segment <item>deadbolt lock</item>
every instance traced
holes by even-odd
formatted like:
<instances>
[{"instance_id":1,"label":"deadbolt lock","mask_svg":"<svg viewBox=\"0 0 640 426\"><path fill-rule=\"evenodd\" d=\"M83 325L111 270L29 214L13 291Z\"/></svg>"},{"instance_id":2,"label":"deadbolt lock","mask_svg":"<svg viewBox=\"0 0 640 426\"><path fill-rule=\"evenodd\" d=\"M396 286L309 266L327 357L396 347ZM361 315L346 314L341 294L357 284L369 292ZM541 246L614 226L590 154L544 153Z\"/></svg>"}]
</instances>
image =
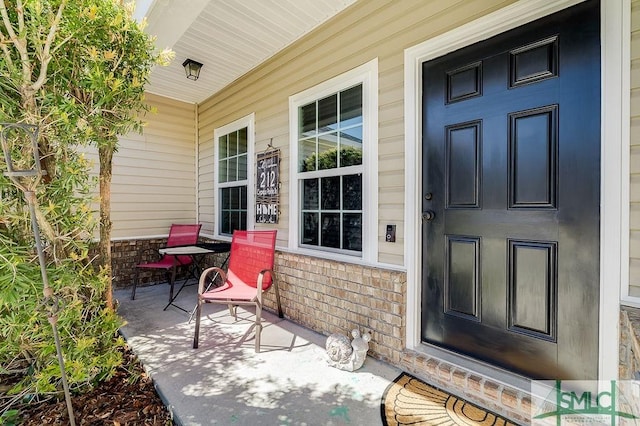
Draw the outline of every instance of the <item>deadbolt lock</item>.
<instances>
[{"instance_id":1,"label":"deadbolt lock","mask_svg":"<svg viewBox=\"0 0 640 426\"><path fill-rule=\"evenodd\" d=\"M434 212L429 210L430 211L425 211L423 214L423 220L427 221L431 221L435 218L435 214Z\"/></svg>"}]
</instances>

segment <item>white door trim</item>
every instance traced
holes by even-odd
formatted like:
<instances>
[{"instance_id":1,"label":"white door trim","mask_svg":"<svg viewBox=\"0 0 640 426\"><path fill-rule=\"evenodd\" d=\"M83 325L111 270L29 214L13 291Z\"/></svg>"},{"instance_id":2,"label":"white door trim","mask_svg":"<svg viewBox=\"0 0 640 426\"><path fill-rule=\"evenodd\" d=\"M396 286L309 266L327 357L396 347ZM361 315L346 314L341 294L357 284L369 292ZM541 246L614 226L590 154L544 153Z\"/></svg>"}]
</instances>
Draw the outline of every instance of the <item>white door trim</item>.
<instances>
[{"instance_id":1,"label":"white door trim","mask_svg":"<svg viewBox=\"0 0 640 426\"><path fill-rule=\"evenodd\" d=\"M629 125L629 92L630 0L615 1L601 0L601 59L602 63L601 100L601 227L600 248L599 379L615 379L618 375L620 289L628 284L628 229ZM405 97L405 166L406 234L405 257L407 264L407 315L406 340L408 349L419 350L425 347L420 338L421 265L422 247L421 220L422 180L414 178L422 175L421 119L422 63L577 4L582 0L532 0L518 2L406 50L404 55Z\"/></svg>"}]
</instances>

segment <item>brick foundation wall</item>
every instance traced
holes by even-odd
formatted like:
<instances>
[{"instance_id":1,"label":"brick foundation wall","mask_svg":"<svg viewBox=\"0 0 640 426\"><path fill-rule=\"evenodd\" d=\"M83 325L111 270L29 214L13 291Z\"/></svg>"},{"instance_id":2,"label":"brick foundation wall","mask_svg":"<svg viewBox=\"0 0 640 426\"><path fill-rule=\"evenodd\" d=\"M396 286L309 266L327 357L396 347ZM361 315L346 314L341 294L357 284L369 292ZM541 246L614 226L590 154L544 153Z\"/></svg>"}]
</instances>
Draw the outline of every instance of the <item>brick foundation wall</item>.
<instances>
[{"instance_id":1,"label":"brick foundation wall","mask_svg":"<svg viewBox=\"0 0 640 426\"><path fill-rule=\"evenodd\" d=\"M275 269L280 287L281 300L285 316L295 322L327 336L333 333L349 334L352 329L356 328L363 332L369 332L372 336L369 353L380 359L396 365L400 359L400 348L404 347L405 326L404 322L405 312L406 273L350 264L295 254L277 252ZM275 294L270 292L265 295L265 305L268 309L275 310Z\"/></svg>"},{"instance_id":2,"label":"brick foundation wall","mask_svg":"<svg viewBox=\"0 0 640 426\"><path fill-rule=\"evenodd\" d=\"M158 249L166 245L166 238L161 239L151 239L129 240L116 241L112 242L112 260L113 288L120 288L130 287L133 282L135 274L135 265L139 263L150 262L159 259ZM145 271L140 273L140 284L147 283L161 279L165 279L159 274L153 274L150 272ZM145 251L144 255L140 254Z\"/></svg>"},{"instance_id":3,"label":"brick foundation wall","mask_svg":"<svg viewBox=\"0 0 640 426\"><path fill-rule=\"evenodd\" d=\"M640 374L640 309L622 306L620 313L620 336L619 359L619 380L640 380L636 375ZM621 401L619 410L625 412L637 414L640 413L640 398L634 397Z\"/></svg>"},{"instance_id":4,"label":"brick foundation wall","mask_svg":"<svg viewBox=\"0 0 640 426\"><path fill-rule=\"evenodd\" d=\"M529 393L496 381L492 378L481 375L475 372L419 352L407 350L402 352L399 367L434 386L440 388L479 406L494 412L519 424L530 424L531 400Z\"/></svg>"},{"instance_id":5,"label":"brick foundation wall","mask_svg":"<svg viewBox=\"0 0 640 426\"><path fill-rule=\"evenodd\" d=\"M114 289L125 288L131 287L133 283L135 275L135 265L139 263L143 263L155 261L161 259L158 250L166 245L167 238L158 238L154 239L122 240L112 242L112 263L113 285ZM146 270L140 270L139 285L142 286L152 283L163 282L167 279L162 272L157 272ZM220 265L226 257L226 254L208 255L206 262L207 266L212 265ZM185 271L182 271L177 278L184 276ZM206 239L201 239L201 242L210 242Z\"/></svg>"},{"instance_id":6,"label":"brick foundation wall","mask_svg":"<svg viewBox=\"0 0 640 426\"><path fill-rule=\"evenodd\" d=\"M624 380L634 380L636 372L640 372L640 309L636 309L628 307L622 307L620 314L620 331L619 372L619 379Z\"/></svg>"}]
</instances>

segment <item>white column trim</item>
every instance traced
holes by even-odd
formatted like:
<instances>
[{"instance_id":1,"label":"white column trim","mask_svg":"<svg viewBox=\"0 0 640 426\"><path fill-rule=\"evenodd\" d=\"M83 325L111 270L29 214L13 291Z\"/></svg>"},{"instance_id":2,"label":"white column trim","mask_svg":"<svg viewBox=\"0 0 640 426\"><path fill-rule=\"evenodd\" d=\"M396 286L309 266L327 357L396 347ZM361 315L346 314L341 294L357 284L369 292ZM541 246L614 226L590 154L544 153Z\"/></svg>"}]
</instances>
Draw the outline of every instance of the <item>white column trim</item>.
<instances>
[{"instance_id":1,"label":"white column trim","mask_svg":"<svg viewBox=\"0 0 640 426\"><path fill-rule=\"evenodd\" d=\"M619 315L620 311L621 289L628 293L629 277L628 273L629 251L629 170L630 148L629 142L630 128L630 26L631 5L628 0L613 1L603 0L601 4L601 65L602 69L601 82L601 187L600 308L599 339L599 380L618 379L620 323Z\"/></svg>"}]
</instances>

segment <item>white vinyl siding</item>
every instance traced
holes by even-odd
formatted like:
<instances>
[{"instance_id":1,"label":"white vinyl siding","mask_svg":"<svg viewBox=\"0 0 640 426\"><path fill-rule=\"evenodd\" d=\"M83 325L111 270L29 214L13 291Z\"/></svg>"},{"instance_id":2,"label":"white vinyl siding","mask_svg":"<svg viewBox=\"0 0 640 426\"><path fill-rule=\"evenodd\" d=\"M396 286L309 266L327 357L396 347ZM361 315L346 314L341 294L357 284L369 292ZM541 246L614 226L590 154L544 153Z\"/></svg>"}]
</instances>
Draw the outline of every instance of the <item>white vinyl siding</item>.
<instances>
[{"instance_id":1,"label":"white vinyl siding","mask_svg":"<svg viewBox=\"0 0 640 426\"><path fill-rule=\"evenodd\" d=\"M146 94L147 103L158 112L149 112L143 117L146 124L141 135L133 132L120 138L118 148L113 159L113 174L111 190L111 217L113 224L112 239L123 239L167 235L171 223L196 223L195 138L195 109L194 105L150 94ZM96 175L98 168L98 158L95 150L90 149L86 155L94 161Z\"/></svg>"}]
</instances>

